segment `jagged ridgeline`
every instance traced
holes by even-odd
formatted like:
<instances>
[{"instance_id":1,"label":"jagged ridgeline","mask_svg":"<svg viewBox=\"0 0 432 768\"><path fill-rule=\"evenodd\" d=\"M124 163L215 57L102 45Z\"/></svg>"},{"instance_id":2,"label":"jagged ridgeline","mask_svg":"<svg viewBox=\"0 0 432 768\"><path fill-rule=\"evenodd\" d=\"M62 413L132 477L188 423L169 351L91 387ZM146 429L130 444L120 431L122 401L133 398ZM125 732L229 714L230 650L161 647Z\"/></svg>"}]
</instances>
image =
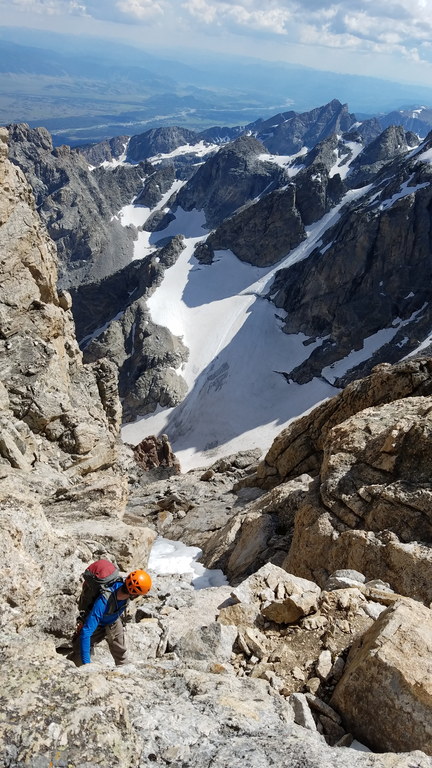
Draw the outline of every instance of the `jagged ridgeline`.
<instances>
[{"instance_id":1,"label":"jagged ridgeline","mask_svg":"<svg viewBox=\"0 0 432 768\"><path fill-rule=\"evenodd\" d=\"M294 402L290 413L271 413L282 424L303 411L291 387L308 384L317 391L306 399L310 405L381 362L394 362L419 348L428 349L432 320L430 313L430 236L431 168L426 124L417 113L415 123L404 113L360 121L337 100L302 114L291 111L241 127L216 127L200 133L177 127L153 129L134 137L121 136L82 149L54 148L47 131L21 125L9 127L10 159L24 171L34 190L38 212L57 247L60 287L70 290L79 344L88 363L108 357L117 367L125 423L163 408L175 408L165 427L177 449L190 448L199 435L184 436L211 406L207 393L216 375L226 402L232 398L229 382L236 350L234 342L218 363L199 364L200 348L194 349L191 335L164 317L155 321L147 302L161 284L166 269L182 258L187 262L193 249L208 285L214 284L220 254L232 253L250 269L249 293L274 304L274 337L282 330L294 342L278 341L277 363L261 361L255 375L267 390L275 378L285 378L284 394ZM246 412L239 427L220 427L197 447L200 451L234 440L257 426ZM194 290L189 280L180 299L185 303ZM212 293L212 301L226 298L226 286ZM197 211L201 211L201 229L190 230ZM250 326L260 307L259 300L250 309ZM236 281L227 263L225 282ZM403 126L415 126L421 137ZM247 390L240 409L250 400ZM247 277L240 288L247 292ZM220 336L233 334L228 327Z\"/></svg>"},{"instance_id":2,"label":"jagged ridgeline","mask_svg":"<svg viewBox=\"0 0 432 768\"><path fill-rule=\"evenodd\" d=\"M84 365L76 339L69 292L57 289L56 249L38 215L33 194L21 170L7 159L9 133L0 129L0 344L1 384L0 485L2 630L0 768L53 766L141 768L148 765L217 768L250 764L260 768L276 765L315 768L432 768L432 678L430 672L432 645L431 466L432 361L425 357L380 367L281 432L263 461L260 449L227 456L205 469L182 474L141 469L132 450L119 440L120 412L115 366L104 358ZM131 664L116 669L101 646L93 663L78 668L64 656L74 628L81 573L89 563L102 556L116 562L123 573L139 566L151 571L154 587L145 603L134 602L126 632ZM149 553L158 534L201 547L207 567L222 567L232 583L196 591L186 576L161 576L152 571ZM155 266L175 258L175 244L161 244ZM357 739L374 751L367 754L355 749ZM139 277L125 276L145 283L150 272L143 271Z\"/></svg>"}]
</instances>

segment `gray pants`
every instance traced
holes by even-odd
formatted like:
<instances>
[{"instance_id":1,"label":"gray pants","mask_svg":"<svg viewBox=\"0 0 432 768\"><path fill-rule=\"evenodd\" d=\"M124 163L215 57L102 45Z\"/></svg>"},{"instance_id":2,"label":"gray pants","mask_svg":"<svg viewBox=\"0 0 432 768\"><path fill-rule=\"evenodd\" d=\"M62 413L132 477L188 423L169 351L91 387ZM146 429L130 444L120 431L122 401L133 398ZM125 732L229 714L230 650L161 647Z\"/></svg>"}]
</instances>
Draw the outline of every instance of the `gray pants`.
<instances>
[{"instance_id":1,"label":"gray pants","mask_svg":"<svg viewBox=\"0 0 432 768\"><path fill-rule=\"evenodd\" d=\"M94 632L91 637L91 655L93 655L93 647L105 639L108 644L110 652L117 667L128 663L124 629L123 625L119 617L114 623L104 626L99 626ZM78 666L82 665L80 649L80 636L79 634L73 639L72 646L72 651L67 658L73 661Z\"/></svg>"}]
</instances>

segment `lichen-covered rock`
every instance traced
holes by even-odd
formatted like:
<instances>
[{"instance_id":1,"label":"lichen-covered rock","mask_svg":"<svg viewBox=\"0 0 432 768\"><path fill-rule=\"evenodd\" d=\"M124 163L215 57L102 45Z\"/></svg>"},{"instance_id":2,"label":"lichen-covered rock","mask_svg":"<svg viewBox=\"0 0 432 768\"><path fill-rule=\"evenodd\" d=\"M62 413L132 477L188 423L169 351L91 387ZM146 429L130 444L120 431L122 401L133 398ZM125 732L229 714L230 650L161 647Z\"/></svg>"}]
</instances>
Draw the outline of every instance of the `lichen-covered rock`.
<instances>
[{"instance_id":1,"label":"lichen-covered rock","mask_svg":"<svg viewBox=\"0 0 432 768\"><path fill-rule=\"evenodd\" d=\"M264 602L276 596L281 599L287 596L296 595L300 595L306 592L312 592L319 596L320 590L318 585L313 582L286 572L285 570L270 563L268 563L243 581L232 591L232 597L236 602L245 603Z\"/></svg>"},{"instance_id":2,"label":"lichen-covered rock","mask_svg":"<svg viewBox=\"0 0 432 768\"><path fill-rule=\"evenodd\" d=\"M156 532L143 526L131 526L119 520L95 519L89 519L76 522L64 522L57 532L73 540L78 540L94 551L96 545L100 553L104 550L111 556L118 565L121 571L126 572L141 568L148 562L152 545L156 537Z\"/></svg>"},{"instance_id":3,"label":"lichen-covered rock","mask_svg":"<svg viewBox=\"0 0 432 768\"><path fill-rule=\"evenodd\" d=\"M297 622L300 618L316 611L318 607L318 596L316 591L309 592L305 591L300 595L295 594L280 601L274 601L262 609L262 613L268 619L278 624L291 624Z\"/></svg>"},{"instance_id":4,"label":"lichen-covered rock","mask_svg":"<svg viewBox=\"0 0 432 768\"><path fill-rule=\"evenodd\" d=\"M18 768L31 764L38 768L51 762L60 767L72 764L80 768L98 764L105 766L117 765L122 768L151 764L161 765L180 757L192 766L210 766L225 742L230 729L253 738L267 765L266 755L271 745L260 734L280 734L286 741L291 735L292 715L290 706L280 697L275 697L263 680L244 680L185 669L172 663L158 664L138 661L132 668L104 669L95 663L78 669L57 655L49 644L41 642L31 650L26 643L31 639L29 635L9 648L4 657L0 677L4 696L0 722L1 768L12 764Z\"/></svg>"},{"instance_id":5,"label":"lichen-covered rock","mask_svg":"<svg viewBox=\"0 0 432 768\"><path fill-rule=\"evenodd\" d=\"M0 588L3 608L1 618L5 642L8 632L19 632L30 626L65 635L72 630L75 616L75 592L80 581L80 573L86 568L85 563L92 560L92 549L85 544L56 532L47 519L40 504L15 488L13 498L3 499L0 508L0 525L3 532L1 550L2 576Z\"/></svg>"},{"instance_id":6,"label":"lichen-covered rock","mask_svg":"<svg viewBox=\"0 0 432 768\"><path fill-rule=\"evenodd\" d=\"M432 399L412 397L375 408L368 408L339 425L334 427L325 446L320 478L321 482L320 492L324 506L341 520L357 528L362 527L375 532L387 529L397 534L402 541L418 540L429 541L432 533L432 521L428 518L432 500L432 490L427 485L432 473L430 450L432 435ZM413 477L417 483L413 489Z\"/></svg>"},{"instance_id":7,"label":"lichen-covered rock","mask_svg":"<svg viewBox=\"0 0 432 768\"><path fill-rule=\"evenodd\" d=\"M230 661L233 647L235 641L237 636L237 629L232 626L222 624L217 621L206 626L192 629L184 635L175 645L175 650L178 656L183 659L202 661L206 663L217 661L221 663Z\"/></svg>"}]
</instances>

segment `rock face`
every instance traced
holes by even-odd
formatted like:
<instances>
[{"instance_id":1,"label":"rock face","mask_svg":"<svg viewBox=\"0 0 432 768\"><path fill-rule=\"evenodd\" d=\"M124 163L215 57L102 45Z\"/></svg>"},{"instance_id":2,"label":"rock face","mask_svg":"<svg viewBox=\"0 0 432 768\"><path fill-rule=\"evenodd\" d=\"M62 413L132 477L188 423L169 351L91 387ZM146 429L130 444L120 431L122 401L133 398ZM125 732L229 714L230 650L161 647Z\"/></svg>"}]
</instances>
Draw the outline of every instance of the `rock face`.
<instances>
[{"instance_id":1,"label":"rock face","mask_svg":"<svg viewBox=\"0 0 432 768\"><path fill-rule=\"evenodd\" d=\"M346 206L337 224L327 232L322 245L307 258L277 273L269 292L277 306L287 311L284 329L287 333L303 332L313 339L323 339L321 343L301 366L289 372L289 376L300 383L308 381L324 369L331 382L335 379L331 366L354 351L362 349L365 341L384 329L391 343L380 347L377 354L358 367L353 366L343 383L370 370L374 363L395 361L400 358L402 346L405 354L418 345L418 339L427 335L431 324L429 291L430 275L429 242L431 189L431 165L409 154L405 159L386 163L371 189L357 201ZM365 149L358 159L365 155L365 162L370 163L377 157L390 140L398 141L398 129L388 129L388 135Z\"/></svg>"},{"instance_id":2,"label":"rock face","mask_svg":"<svg viewBox=\"0 0 432 768\"><path fill-rule=\"evenodd\" d=\"M356 569L370 578L381 578L399 592L429 604L432 599L431 581L432 560L428 544L431 534L429 509L431 502L429 455L432 370L430 359L418 359L380 367L365 379L353 382L339 395L295 422L278 436L256 473L242 480L240 484L273 489L259 499L235 521L229 521L219 540L225 542L224 567L231 578L238 579L268 558L290 571L324 586L330 572L342 568ZM218 563L217 545L214 541L208 550L211 563Z\"/></svg>"},{"instance_id":3,"label":"rock face","mask_svg":"<svg viewBox=\"0 0 432 768\"><path fill-rule=\"evenodd\" d=\"M431 663L432 641L432 611L413 601L391 605L350 651L345 671L334 692L331 703L341 713L348 728L355 727L359 739L374 749L398 752L413 748L420 749L428 754L432 754L432 726L430 718L430 708L432 700L432 676ZM380 713L378 717L370 718L370 712ZM403 720L404 728L400 727Z\"/></svg>"},{"instance_id":4,"label":"rock face","mask_svg":"<svg viewBox=\"0 0 432 768\"><path fill-rule=\"evenodd\" d=\"M348 132L341 135L336 134L332 134L316 144L304 155L297 159L300 167L309 168L314 165L323 165L328 172L334 167L337 157L340 164L345 164L351 160L353 155L353 149L352 145L358 145L362 147L364 142L359 134L355 132Z\"/></svg>"},{"instance_id":5,"label":"rock face","mask_svg":"<svg viewBox=\"0 0 432 768\"><path fill-rule=\"evenodd\" d=\"M401 125L407 130L413 132L423 139L431 131L431 113L427 106L416 111L410 110L400 110L389 113L379 118L379 123L382 128L386 128L392 125Z\"/></svg>"},{"instance_id":6,"label":"rock face","mask_svg":"<svg viewBox=\"0 0 432 768\"><path fill-rule=\"evenodd\" d=\"M307 169L300 171L296 178L296 204L304 225L308 226L321 218L334 206L339 203L342 198L345 191L345 187L339 175L330 176L325 164L317 159Z\"/></svg>"},{"instance_id":7,"label":"rock face","mask_svg":"<svg viewBox=\"0 0 432 768\"><path fill-rule=\"evenodd\" d=\"M216 127L204 130L200 135L203 139L218 143L224 143L235 140L240 134L250 133L258 138L270 152L283 155L295 154L304 147L313 147L334 134L353 133L354 130L367 143L376 138L387 125L381 125L380 121L375 118L358 123L357 118L348 112L348 107L334 98L328 104L303 113L297 113L293 110L275 115L266 120L260 119L249 124L244 127ZM398 125L402 123L393 116L392 125ZM410 126L411 131L416 128Z\"/></svg>"},{"instance_id":8,"label":"rock face","mask_svg":"<svg viewBox=\"0 0 432 768\"><path fill-rule=\"evenodd\" d=\"M130 140L127 149L127 162L140 162L158 154L168 154L179 147L185 145L198 143L200 139L198 134L185 128L173 126L152 129L142 134L133 136Z\"/></svg>"},{"instance_id":9,"label":"rock face","mask_svg":"<svg viewBox=\"0 0 432 768\"><path fill-rule=\"evenodd\" d=\"M123 227L117 215L121 208L135 198L139 205L154 207L171 186L175 177L173 166L156 168L147 163L135 165L115 164L90 170L82 153L64 148L54 149L48 132L43 129L32 130L26 125L10 126L10 156L26 173L33 187L37 200L38 211L57 247L60 269L59 285L71 287L74 316L78 337L85 350L85 361L95 363L107 355L118 369L119 386L125 420L154 411L158 404L167 407L178 405L188 390L183 379L176 371L188 355L186 347L165 329L152 325L143 296L162 279L163 268L172 265L181 249L179 237L165 247L157 257L150 256L138 264L130 263L133 251L133 241L137 234L135 227ZM91 163L125 155L126 142L120 140L107 142L86 155ZM184 143L189 137L185 131L182 141L166 128L164 135L149 135L146 139L151 144L159 141ZM98 338L94 339L95 329L99 329Z\"/></svg>"},{"instance_id":10,"label":"rock face","mask_svg":"<svg viewBox=\"0 0 432 768\"><path fill-rule=\"evenodd\" d=\"M79 147L78 152L84 156L91 165L98 166L105 162L110 162L119 158L125 153L129 140L129 136L117 136L110 139L91 145Z\"/></svg>"},{"instance_id":11,"label":"rock face","mask_svg":"<svg viewBox=\"0 0 432 768\"><path fill-rule=\"evenodd\" d=\"M122 166L106 169L102 167L91 172L85 159L81 154L65 146L54 149L49 133L44 128L32 129L24 124L10 126L10 157L25 173L33 188L39 213L57 247L61 285L65 287L108 275L130 261L133 250L133 241L136 235L134 228L123 227L115 216L121 207L131 202L142 188L142 178L152 173L154 169L148 164L132 167Z\"/></svg>"},{"instance_id":12,"label":"rock face","mask_svg":"<svg viewBox=\"0 0 432 768\"><path fill-rule=\"evenodd\" d=\"M223 221L206 239L205 243L197 245L196 256L199 260L207 262L213 258L216 249L231 249L240 260L261 267L269 266L276 263L299 245L306 237L305 227L318 220L335 205L340 201L345 189L339 175L330 177L327 168L321 161L313 160L308 168L299 172L294 181L266 194L261 198L243 206ZM334 156L332 161L330 167L334 164Z\"/></svg>"},{"instance_id":13,"label":"rock face","mask_svg":"<svg viewBox=\"0 0 432 768\"><path fill-rule=\"evenodd\" d=\"M145 180L142 191L138 194L134 202L139 205L146 206L153 209L161 199L164 194L168 192L175 180L175 170L173 165L169 165L158 168Z\"/></svg>"},{"instance_id":14,"label":"rock face","mask_svg":"<svg viewBox=\"0 0 432 768\"><path fill-rule=\"evenodd\" d=\"M67 471L71 479L115 463L117 450L116 443L120 420L115 368L106 361L84 368L74 333L69 295L57 295L54 247L45 234L35 211L32 196L21 172L7 162L7 135L2 131L1 179L3 189L0 233L2 261L0 293L2 392L3 417L2 434L3 471L7 474L12 467L35 471L55 483L56 473Z\"/></svg>"},{"instance_id":15,"label":"rock face","mask_svg":"<svg viewBox=\"0 0 432 768\"><path fill-rule=\"evenodd\" d=\"M202 545L206 563L210 567L222 568L233 584L267 562L280 565L284 562L292 537L295 513L300 503L307 494L312 478L308 475L303 475L290 482L283 483L266 494L261 493L234 517L228 520L221 530L216 531L212 537ZM256 482L256 475L249 474L249 477L239 478L238 485Z\"/></svg>"},{"instance_id":16,"label":"rock face","mask_svg":"<svg viewBox=\"0 0 432 768\"><path fill-rule=\"evenodd\" d=\"M414 133L405 131L401 125L391 125L365 147L358 157L353 162L351 172L350 184L353 186L361 186L367 184L390 160L403 154L410 148L417 146L418 142L418 138Z\"/></svg>"},{"instance_id":17,"label":"rock face","mask_svg":"<svg viewBox=\"0 0 432 768\"><path fill-rule=\"evenodd\" d=\"M374 575L390 583L397 591L428 602L432 599L431 585L432 559L426 543L430 540L429 508L431 493L423 449L429 454L431 398L410 398L377 408L369 408L332 429L325 444L319 482L297 512L295 530L291 547L284 566L307 577L312 573L319 582L337 560L338 567L360 568L369 576ZM413 486L413 476L418 479Z\"/></svg>"},{"instance_id":18,"label":"rock face","mask_svg":"<svg viewBox=\"0 0 432 768\"><path fill-rule=\"evenodd\" d=\"M134 302L149 296L155 288L162 280L165 268L173 265L183 249L183 236L176 236L163 248L142 259L133 261L125 267L114 274L94 282L84 284L70 291L73 301L72 309L78 337L81 341L82 346L87 347L91 338L100 338L102 325L106 327L113 318L121 316Z\"/></svg>"},{"instance_id":19,"label":"rock face","mask_svg":"<svg viewBox=\"0 0 432 768\"><path fill-rule=\"evenodd\" d=\"M293 248L297 246L306 236L303 224L295 203L295 189L292 184L287 189L275 191L267 195L261 200L241 209L223 222L206 240L204 248L212 253L218 249L231 249L239 259L260 267L264 267L276 263ZM202 250L198 247L196 253L197 258L201 259Z\"/></svg>"},{"instance_id":20,"label":"rock face","mask_svg":"<svg viewBox=\"0 0 432 768\"><path fill-rule=\"evenodd\" d=\"M266 146L270 152L283 155L293 155L304 147L311 147L332 134L344 133L349 130L356 120L355 116L349 113L347 104L343 105L335 99L326 105L301 114L291 111L271 118L267 121L261 121L248 126Z\"/></svg>"},{"instance_id":21,"label":"rock face","mask_svg":"<svg viewBox=\"0 0 432 768\"><path fill-rule=\"evenodd\" d=\"M263 145L251 136L242 136L222 149L197 170L192 179L181 189L176 198L176 203L187 211L194 209L204 210L208 226L214 227L240 207L254 199L266 190L267 193L281 185L284 178L284 172L273 164L260 160L258 156L264 152Z\"/></svg>"},{"instance_id":22,"label":"rock face","mask_svg":"<svg viewBox=\"0 0 432 768\"><path fill-rule=\"evenodd\" d=\"M331 433L331 448L328 442L324 451L321 473L323 502L340 519L347 515L357 528L361 519L369 530L378 531L384 529L392 530L404 541L409 541L416 537L424 541L430 540L432 522L428 516L428 490L424 487L430 476L430 468L428 464L429 441L432 430L431 412L432 402L428 397L413 397L377 407L366 409L333 429ZM403 499L412 512L409 516L402 516L398 506ZM412 480L415 472L416 488L412 490ZM423 492L418 490L419 484Z\"/></svg>"},{"instance_id":23,"label":"rock face","mask_svg":"<svg viewBox=\"0 0 432 768\"><path fill-rule=\"evenodd\" d=\"M161 282L165 268L173 265L183 248L182 238L177 236L158 252L131 264L100 282L82 285L78 290L72 292L74 316L84 353L84 362L95 362L106 357L117 367L119 392L122 402L124 422L156 410L158 403L164 407L171 407L181 402L187 391L186 381L176 371L187 358L188 351L180 339L172 335L167 329L152 322L147 306L146 300Z\"/></svg>"},{"instance_id":24,"label":"rock face","mask_svg":"<svg viewBox=\"0 0 432 768\"><path fill-rule=\"evenodd\" d=\"M403 398L432 396L432 363L430 358L405 360L392 366L385 364L378 367L367 377L352 382L339 394L315 408L312 412L297 420L278 435L257 471L259 485L265 488L273 487L305 472L317 476L322 465L324 445L328 438L332 429L363 410L374 406L378 406Z\"/></svg>"},{"instance_id":25,"label":"rock face","mask_svg":"<svg viewBox=\"0 0 432 768\"><path fill-rule=\"evenodd\" d=\"M129 525L118 526L126 505L127 480L122 467L132 460L118 439L121 413L114 366L105 359L84 367L75 336L68 293L57 294L55 249L37 215L31 191L21 171L7 160L7 131L1 130L0 181L3 192L0 205L0 360L1 370L0 511L3 539L2 560L8 580L3 585L7 611L6 624L25 628L31 625L55 633L63 633L73 620L70 580L76 583L83 563L92 559L111 542L110 550L129 564L140 554L147 558L154 534L140 535ZM33 569L32 596L19 575ZM79 519L86 516L85 531L80 528ZM91 520L104 519L104 528ZM119 547L121 538L127 545Z\"/></svg>"}]
</instances>

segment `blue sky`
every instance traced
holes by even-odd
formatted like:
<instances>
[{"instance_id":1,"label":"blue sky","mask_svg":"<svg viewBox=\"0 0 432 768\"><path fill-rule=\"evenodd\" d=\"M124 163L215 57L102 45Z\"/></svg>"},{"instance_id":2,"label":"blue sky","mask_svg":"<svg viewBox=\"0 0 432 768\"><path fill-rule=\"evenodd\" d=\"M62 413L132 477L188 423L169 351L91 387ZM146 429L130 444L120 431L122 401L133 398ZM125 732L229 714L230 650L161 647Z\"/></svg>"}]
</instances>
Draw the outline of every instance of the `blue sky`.
<instances>
[{"instance_id":1,"label":"blue sky","mask_svg":"<svg viewBox=\"0 0 432 768\"><path fill-rule=\"evenodd\" d=\"M146 48L165 47L185 47L285 61L345 73L355 73L431 86L432 76L432 0L345 0L341 3L319 0L0 0L0 17L2 25L18 26L113 38Z\"/></svg>"}]
</instances>

